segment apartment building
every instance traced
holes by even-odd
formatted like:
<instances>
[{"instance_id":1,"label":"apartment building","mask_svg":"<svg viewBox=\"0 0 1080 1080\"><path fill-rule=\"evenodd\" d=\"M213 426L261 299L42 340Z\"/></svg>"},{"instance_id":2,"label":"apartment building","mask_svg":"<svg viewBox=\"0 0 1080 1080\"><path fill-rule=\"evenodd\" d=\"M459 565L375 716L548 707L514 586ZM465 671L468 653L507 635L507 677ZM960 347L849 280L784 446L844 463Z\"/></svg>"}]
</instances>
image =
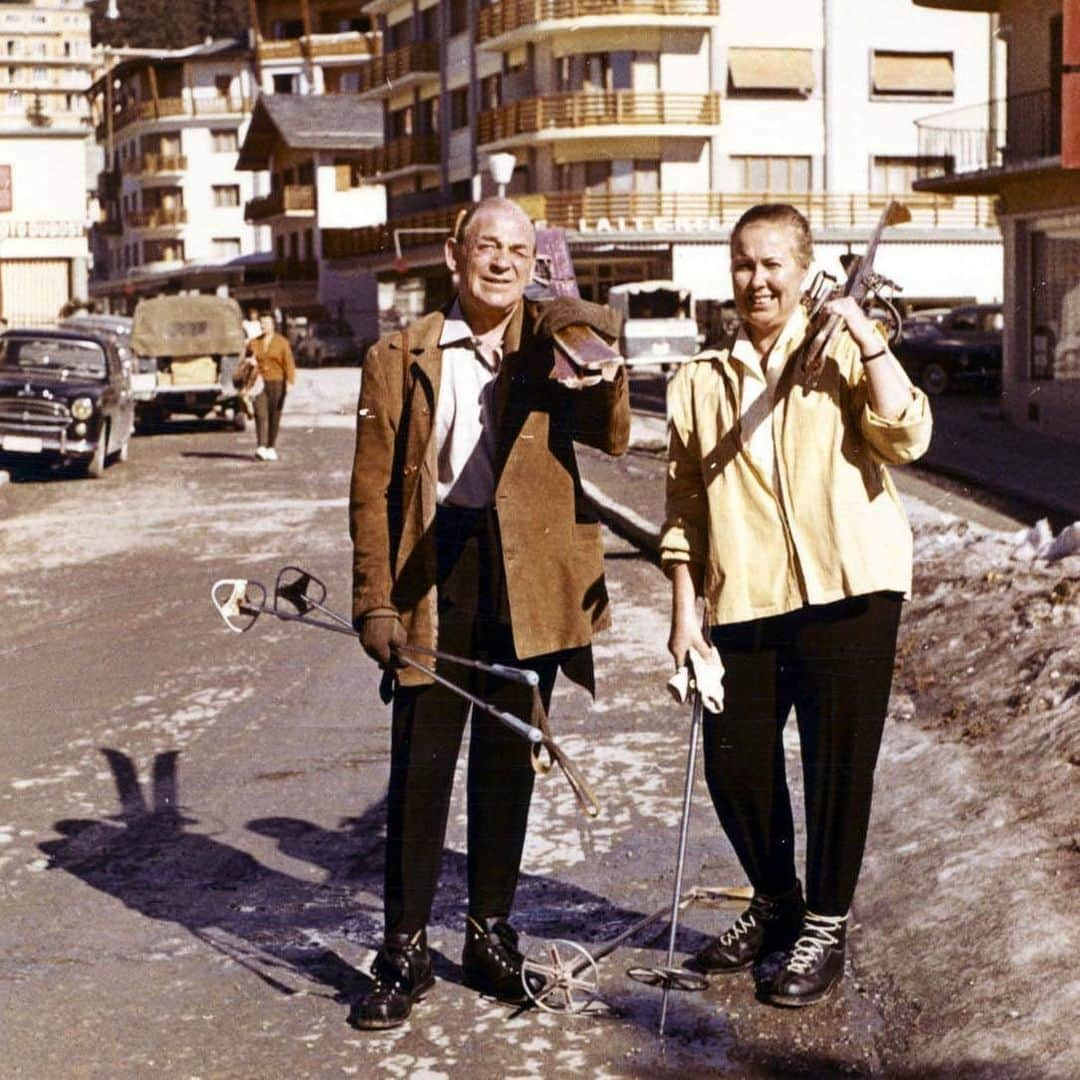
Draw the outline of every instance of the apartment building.
<instances>
[{"instance_id":1,"label":"apartment building","mask_svg":"<svg viewBox=\"0 0 1080 1080\"><path fill-rule=\"evenodd\" d=\"M71 298L87 296L89 251L86 236L87 203L85 177L85 143L88 132L88 108L84 95L91 78L90 19L84 0L38 0L0 3L0 312L10 325L48 324Z\"/></svg>"},{"instance_id":2,"label":"apartment building","mask_svg":"<svg viewBox=\"0 0 1080 1080\"><path fill-rule=\"evenodd\" d=\"M244 205L260 191L265 179L236 168L237 155L248 125L257 90L247 41L222 40L179 50L109 49L104 54L102 68L89 92L96 137L106 164L99 176L98 191L101 218L95 228L95 259L91 295L112 310L128 310L140 296L184 289L210 291L243 281L251 261L257 265L260 251L270 260L267 234L244 219Z\"/></svg>"},{"instance_id":3,"label":"apartment building","mask_svg":"<svg viewBox=\"0 0 1080 1080\"><path fill-rule=\"evenodd\" d=\"M1080 5L1073 0L949 0L919 0L920 5L996 13L998 37L1008 46L1006 92L1002 97L965 99L956 109L924 117L918 124L924 153L942 165L918 183L920 190L954 198L996 197L1005 250L1003 290L1006 316L1002 402L1011 422L1080 443Z\"/></svg>"},{"instance_id":4,"label":"apartment building","mask_svg":"<svg viewBox=\"0 0 1080 1080\"><path fill-rule=\"evenodd\" d=\"M911 195L911 181L924 170L914 121L932 109L988 93L992 72L988 15L927 11L910 0L821 0L518 0L369 0L361 9L381 36L382 52L360 71L359 95L383 106L386 143L368 178L386 184L388 220L382 227L327 232L324 250L342 265L361 265L427 307L447 290L437 240L462 204L497 189L486 167L491 153L512 153L517 161L507 192L523 201L537 220L566 229L583 294L603 299L612 283L668 276L705 299L727 296L726 239L741 210L764 198L791 200L808 212L823 260L836 270L835 256L865 241L887 195ZM922 194L911 198L914 221L891 236L881 252L881 268L915 298L992 298L999 294L1000 241L990 199Z\"/></svg>"}]
</instances>

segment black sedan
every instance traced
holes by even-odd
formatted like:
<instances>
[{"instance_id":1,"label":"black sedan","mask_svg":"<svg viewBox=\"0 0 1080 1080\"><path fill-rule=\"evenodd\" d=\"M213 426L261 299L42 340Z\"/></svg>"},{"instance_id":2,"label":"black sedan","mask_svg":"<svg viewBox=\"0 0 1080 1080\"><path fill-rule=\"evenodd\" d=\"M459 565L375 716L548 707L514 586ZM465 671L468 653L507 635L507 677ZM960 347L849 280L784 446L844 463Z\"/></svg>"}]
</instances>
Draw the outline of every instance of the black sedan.
<instances>
[{"instance_id":1,"label":"black sedan","mask_svg":"<svg viewBox=\"0 0 1080 1080\"><path fill-rule=\"evenodd\" d=\"M134 422L134 407L130 379L130 363L126 363L112 334L58 330L12 329L0 334L0 455L12 462L25 464L37 459L79 463L90 477L100 477L110 460L126 460Z\"/></svg>"},{"instance_id":2,"label":"black sedan","mask_svg":"<svg viewBox=\"0 0 1080 1080\"><path fill-rule=\"evenodd\" d=\"M1000 384L1002 365L1003 310L1000 304L975 304L958 307L937 318L906 320L903 327L903 340L894 350L910 377L929 394L935 395L960 386L977 384L985 388L997 388Z\"/></svg>"}]
</instances>

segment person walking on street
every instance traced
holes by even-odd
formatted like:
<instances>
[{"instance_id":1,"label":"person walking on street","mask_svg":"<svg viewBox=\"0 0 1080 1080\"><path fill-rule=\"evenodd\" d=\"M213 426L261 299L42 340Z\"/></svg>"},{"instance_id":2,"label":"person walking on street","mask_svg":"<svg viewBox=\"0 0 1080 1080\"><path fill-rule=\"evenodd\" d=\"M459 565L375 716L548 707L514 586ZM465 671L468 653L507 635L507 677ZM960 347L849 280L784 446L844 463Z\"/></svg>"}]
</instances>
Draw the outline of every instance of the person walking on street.
<instances>
[{"instance_id":1,"label":"person walking on street","mask_svg":"<svg viewBox=\"0 0 1080 1080\"><path fill-rule=\"evenodd\" d=\"M622 366L582 387L554 379L553 334L571 324L587 324L610 339L617 338L620 319L609 309L570 298L539 305L522 299L535 261L535 231L529 219L514 202L491 198L469 208L444 248L458 291L452 304L375 343L364 360L349 511L354 557L353 619L365 651L384 669L384 688L393 694L384 891L385 938L373 964L374 986L352 1009L349 1022L362 1030L396 1027L434 982L426 935L442 853L455 765L470 705L413 668L402 667L396 650L411 644L534 670L546 706L558 671L593 690L591 638L610 621L600 531L584 500L573 447L575 439L617 456L627 448L630 417L627 380ZM463 962L465 985L498 999L517 1002L523 997L517 935L508 920L518 879L534 777L528 742L482 711L473 709L467 781L468 905ZM447 666L443 673L501 709L528 720L529 687Z\"/></svg>"},{"instance_id":2,"label":"person walking on street","mask_svg":"<svg viewBox=\"0 0 1080 1080\"><path fill-rule=\"evenodd\" d=\"M681 368L669 386L669 461L662 562L673 584L669 650L679 666L691 651L709 654L696 599L703 598L709 634L726 670L723 715L705 712L705 772L715 811L755 892L749 908L693 958L691 965L711 975L741 970L776 952L784 956L773 977L761 964L759 992L770 1003L785 1006L811 1005L826 996L842 978L847 918L862 860L870 810L873 778L889 697L902 599L911 592L912 534L886 466L916 460L930 443L931 417L925 393L913 387L876 327L850 297L828 302L844 326L827 348L819 381L807 386L799 348L808 329L801 288L813 256L809 223L796 209L783 203L754 206L736 223L731 240L732 287L740 322L736 333ZM805 792L806 896L796 875L792 810L781 734L793 706L799 731Z\"/></svg>"},{"instance_id":3,"label":"person walking on street","mask_svg":"<svg viewBox=\"0 0 1080 1080\"><path fill-rule=\"evenodd\" d=\"M248 343L248 351L255 359L264 383L263 392L256 396L253 403L257 436L256 458L265 461L278 461L276 442L288 386L295 385L296 369L292 350L286 338L276 332L273 315L267 313L259 316L261 335Z\"/></svg>"}]
</instances>

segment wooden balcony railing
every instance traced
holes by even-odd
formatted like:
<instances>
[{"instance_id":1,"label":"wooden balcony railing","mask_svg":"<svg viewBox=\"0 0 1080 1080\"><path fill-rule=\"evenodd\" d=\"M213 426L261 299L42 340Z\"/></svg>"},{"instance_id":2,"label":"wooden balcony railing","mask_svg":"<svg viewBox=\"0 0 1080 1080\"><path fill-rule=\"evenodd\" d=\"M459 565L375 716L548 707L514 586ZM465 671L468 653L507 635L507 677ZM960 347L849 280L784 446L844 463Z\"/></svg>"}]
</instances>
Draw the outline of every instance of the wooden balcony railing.
<instances>
[{"instance_id":1,"label":"wooden balcony railing","mask_svg":"<svg viewBox=\"0 0 1080 1080\"><path fill-rule=\"evenodd\" d=\"M114 136L124 128L134 123L183 116L215 116L241 114L250 108L250 104L239 98L222 95L203 97L165 97L154 100L131 102L114 112L112 130ZM99 141L104 141L107 135L107 123L103 120L95 128Z\"/></svg>"},{"instance_id":2,"label":"wooden balcony railing","mask_svg":"<svg viewBox=\"0 0 1080 1080\"><path fill-rule=\"evenodd\" d=\"M188 220L188 214L186 209L181 207L159 208L129 211L127 215L127 223L134 228L152 228L175 227L185 225Z\"/></svg>"},{"instance_id":3,"label":"wooden balcony railing","mask_svg":"<svg viewBox=\"0 0 1080 1080\"><path fill-rule=\"evenodd\" d=\"M837 193L713 192L597 193L562 192L528 197L543 201L533 212L550 226L574 229L593 226L602 219L633 231L664 231L694 222L710 227L733 225L745 210L760 202L787 202L804 212L813 228L873 228L889 196L870 193L846 194ZM922 193L896 196L910 208L914 227L990 228L996 226L992 198L954 197Z\"/></svg>"},{"instance_id":4,"label":"wooden balcony railing","mask_svg":"<svg viewBox=\"0 0 1080 1080\"><path fill-rule=\"evenodd\" d=\"M613 230L626 233L678 232L690 240L730 229L746 209L760 202L788 202L802 210L815 230L834 228L872 230L888 197L869 193L845 194L834 193L712 192L598 193L561 192L524 195L520 201L534 219L550 227L589 231L604 221L604 236ZM324 229L322 246L327 259L394 254L394 230L400 230L398 239L403 249L437 245L452 229L463 204L396 218L383 225L354 229ZM922 193L910 193L900 197L913 213L910 228L996 228L992 197L954 197Z\"/></svg>"},{"instance_id":5,"label":"wooden balcony railing","mask_svg":"<svg viewBox=\"0 0 1080 1080\"><path fill-rule=\"evenodd\" d=\"M362 151L357 162L357 170L362 177L374 177L416 166L437 166L440 162L440 144L438 135L421 135L395 139L379 147Z\"/></svg>"},{"instance_id":6,"label":"wooden balcony railing","mask_svg":"<svg viewBox=\"0 0 1080 1080\"><path fill-rule=\"evenodd\" d=\"M275 260L272 264L274 277L279 281L300 281L305 282L318 280L318 263L313 259L302 259L289 258Z\"/></svg>"},{"instance_id":7,"label":"wooden balcony railing","mask_svg":"<svg viewBox=\"0 0 1080 1080\"><path fill-rule=\"evenodd\" d=\"M620 17L620 22L625 23L627 17L671 17L712 19L720 15L720 0L499 0L499 2L479 10L476 36L478 42L508 34L524 27L548 22L612 16Z\"/></svg>"},{"instance_id":8,"label":"wooden balcony railing","mask_svg":"<svg viewBox=\"0 0 1080 1080\"><path fill-rule=\"evenodd\" d=\"M412 74L429 74L436 75L438 71L438 42L427 41L408 45L381 56L375 58L361 70L359 80L359 91L362 93L383 87Z\"/></svg>"},{"instance_id":9,"label":"wooden balcony railing","mask_svg":"<svg viewBox=\"0 0 1080 1080\"><path fill-rule=\"evenodd\" d=\"M172 173L179 173L186 172L188 165L186 154L164 154L152 152L140 155L124 163L123 170L125 174L130 175Z\"/></svg>"},{"instance_id":10,"label":"wooden balcony railing","mask_svg":"<svg viewBox=\"0 0 1080 1080\"><path fill-rule=\"evenodd\" d=\"M478 143L484 144L550 129L578 128L617 125L623 128L635 125L674 126L719 124L721 95L714 92L698 94L627 90L606 92L570 92L520 100L481 113L478 119Z\"/></svg>"},{"instance_id":11,"label":"wooden balcony railing","mask_svg":"<svg viewBox=\"0 0 1080 1080\"><path fill-rule=\"evenodd\" d=\"M391 254L395 251L394 230L425 230L400 233L399 240L403 248L440 244L452 231L458 214L467 204L459 204L424 212L402 216L382 225L351 229L327 229L322 232L324 255L328 258L342 258L383 254Z\"/></svg>"},{"instance_id":12,"label":"wooden balcony railing","mask_svg":"<svg viewBox=\"0 0 1080 1080\"><path fill-rule=\"evenodd\" d=\"M257 221L292 212L305 213L315 212L316 204L315 188L311 185L287 185L269 194L248 200L245 206L245 219L249 221Z\"/></svg>"},{"instance_id":13,"label":"wooden balcony railing","mask_svg":"<svg viewBox=\"0 0 1080 1080\"><path fill-rule=\"evenodd\" d=\"M331 34L316 34L299 38L279 40L261 40L258 46L258 58L262 63L280 60L298 60L306 54L313 58L351 56L378 56L381 50L381 35L354 31Z\"/></svg>"}]
</instances>

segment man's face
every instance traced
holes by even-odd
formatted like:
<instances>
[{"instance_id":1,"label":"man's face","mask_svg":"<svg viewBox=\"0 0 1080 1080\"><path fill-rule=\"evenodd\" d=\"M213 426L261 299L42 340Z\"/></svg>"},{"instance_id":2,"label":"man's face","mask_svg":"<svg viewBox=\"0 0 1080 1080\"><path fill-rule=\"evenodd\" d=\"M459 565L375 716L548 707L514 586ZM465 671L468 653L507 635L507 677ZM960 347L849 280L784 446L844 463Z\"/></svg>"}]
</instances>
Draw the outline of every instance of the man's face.
<instances>
[{"instance_id":1,"label":"man's face","mask_svg":"<svg viewBox=\"0 0 1080 1080\"><path fill-rule=\"evenodd\" d=\"M274 332L274 319L270 316L262 316L259 321L262 334L265 336L271 336Z\"/></svg>"},{"instance_id":2,"label":"man's face","mask_svg":"<svg viewBox=\"0 0 1080 1080\"><path fill-rule=\"evenodd\" d=\"M796 240L788 226L759 222L745 227L739 231L731 249L731 269L734 298L738 313L750 332L764 335L782 329L799 302L806 269L798 260Z\"/></svg>"},{"instance_id":3,"label":"man's face","mask_svg":"<svg viewBox=\"0 0 1080 1080\"><path fill-rule=\"evenodd\" d=\"M476 314L486 318L503 317L516 307L531 279L535 257L535 235L532 225L523 212L511 206L483 207L469 224L461 243L448 239L446 246L446 258L449 268L457 274L459 295L466 317Z\"/></svg>"}]
</instances>

